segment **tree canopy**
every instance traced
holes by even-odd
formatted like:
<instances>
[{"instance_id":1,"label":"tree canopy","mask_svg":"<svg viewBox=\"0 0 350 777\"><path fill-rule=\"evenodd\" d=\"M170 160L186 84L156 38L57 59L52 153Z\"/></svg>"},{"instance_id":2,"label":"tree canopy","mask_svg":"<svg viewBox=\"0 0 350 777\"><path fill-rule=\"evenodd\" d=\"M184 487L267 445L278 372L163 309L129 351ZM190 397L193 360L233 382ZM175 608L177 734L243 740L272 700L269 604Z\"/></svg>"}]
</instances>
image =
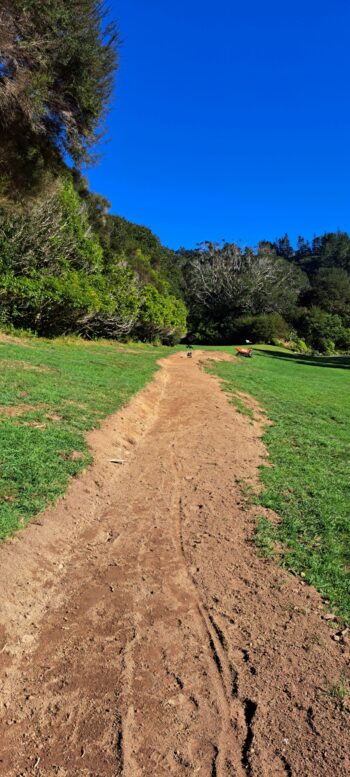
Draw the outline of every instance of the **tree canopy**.
<instances>
[{"instance_id":1,"label":"tree canopy","mask_svg":"<svg viewBox=\"0 0 350 777\"><path fill-rule=\"evenodd\" d=\"M118 31L113 23L106 23L106 9L100 0L11 0L3 0L0 11L0 170L10 190L23 188L26 183L29 191L46 174L57 170L66 154L77 164L86 161L96 140L111 97L114 75L117 65Z\"/></svg>"}]
</instances>

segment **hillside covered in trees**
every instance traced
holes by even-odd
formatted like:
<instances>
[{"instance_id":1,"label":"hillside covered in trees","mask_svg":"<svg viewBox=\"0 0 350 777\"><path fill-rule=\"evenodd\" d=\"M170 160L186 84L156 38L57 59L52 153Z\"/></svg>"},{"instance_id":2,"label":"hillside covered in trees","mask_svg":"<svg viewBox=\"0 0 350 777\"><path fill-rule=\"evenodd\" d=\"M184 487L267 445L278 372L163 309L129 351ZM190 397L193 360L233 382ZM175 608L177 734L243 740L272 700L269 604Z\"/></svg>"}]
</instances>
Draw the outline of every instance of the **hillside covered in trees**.
<instances>
[{"instance_id":1,"label":"hillside covered in trees","mask_svg":"<svg viewBox=\"0 0 350 777\"><path fill-rule=\"evenodd\" d=\"M296 349L305 350L309 347L323 353L350 349L350 238L347 233L337 232L315 237L310 243L300 236L296 249L292 248L287 235L273 242L261 241L254 250L248 247L243 249L234 244L218 245L207 243L195 250L180 252L186 302L189 310L189 333L195 342L228 343L248 339L259 342L292 341Z\"/></svg>"},{"instance_id":2,"label":"hillside covered in trees","mask_svg":"<svg viewBox=\"0 0 350 777\"><path fill-rule=\"evenodd\" d=\"M163 248L150 231L108 214L105 200L90 194L80 176L73 176L67 171L45 194L25 206L9 204L0 208L0 290L1 320L46 336L75 332L87 337L134 338L144 340L160 340L170 344L179 340L186 332L186 308L179 294L179 279L170 262L171 252Z\"/></svg>"},{"instance_id":3,"label":"hillside covered in trees","mask_svg":"<svg viewBox=\"0 0 350 777\"><path fill-rule=\"evenodd\" d=\"M76 332L87 338L104 337L175 343L186 337L192 342L224 344L246 339L263 342L291 341L298 350L309 348L323 353L350 349L350 237L345 233L328 233L309 242L300 236L295 249L286 236L273 242L261 241L257 247L241 247L232 243L218 245L207 241L195 249L174 251L164 247L150 230L109 213L109 204L103 196L91 193L79 169L89 161L111 98L118 57L118 29L106 21L103 3L98 0L56 0L55 4L32 0L5 0L0 10L1 53L0 58L0 320L3 325L15 325L48 336Z\"/></svg>"},{"instance_id":4,"label":"hillside covered in trees","mask_svg":"<svg viewBox=\"0 0 350 777\"><path fill-rule=\"evenodd\" d=\"M55 4L36 0L5 0L0 9L0 293L1 320L45 335L78 332L85 336L127 337L174 342L186 333L186 310L179 292L179 275L170 261L170 254L149 231L109 215L106 199L90 193L78 170L90 160L93 147L100 136L104 118L110 102L118 59L118 29L107 21L107 11L101 0L56 0Z\"/></svg>"}]
</instances>

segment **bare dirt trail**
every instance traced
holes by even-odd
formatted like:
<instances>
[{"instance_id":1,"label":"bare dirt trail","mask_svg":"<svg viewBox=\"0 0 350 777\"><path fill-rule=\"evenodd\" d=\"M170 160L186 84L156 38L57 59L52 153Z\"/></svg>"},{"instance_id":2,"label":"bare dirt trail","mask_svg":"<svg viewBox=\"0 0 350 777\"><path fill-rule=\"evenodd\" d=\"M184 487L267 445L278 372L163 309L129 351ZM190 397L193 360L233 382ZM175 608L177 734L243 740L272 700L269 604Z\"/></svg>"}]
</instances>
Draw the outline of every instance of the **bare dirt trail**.
<instances>
[{"instance_id":1,"label":"bare dirt trail","mask_svg":"<svg viewBox=\"0 0 350 777\"><path fill-rule=\"evenodd\" d=\"M157 777L168 775L208 777L317 777L350 775L349 714L329 691L350 673L348 644L333 643L319 594L258 555L252 539L256 517L241 492L242 480L257 486L258 470L266 455L260 440L262 425L236 412L214 378L202 371L198 352L191 361L180 353L163 362L154 382L91 438L96 463L71 485L66 497L17 537L0 548L1 581L0 654L1 680L0 773L4 777ZM125 458L125 465L110 464L110 458Z\"/></svg>"}]
</instances>

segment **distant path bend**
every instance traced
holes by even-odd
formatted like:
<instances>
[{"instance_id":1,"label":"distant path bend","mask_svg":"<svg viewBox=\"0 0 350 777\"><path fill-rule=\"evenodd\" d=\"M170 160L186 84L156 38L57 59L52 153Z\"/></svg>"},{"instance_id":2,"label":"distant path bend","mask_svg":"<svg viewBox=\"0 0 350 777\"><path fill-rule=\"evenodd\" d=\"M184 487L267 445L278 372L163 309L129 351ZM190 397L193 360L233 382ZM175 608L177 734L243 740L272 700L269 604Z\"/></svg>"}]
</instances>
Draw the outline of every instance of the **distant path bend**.
<instances>
[{"instance_id":1,"label":"distant path bend","mask_svg":"<svg viewBox=\"0 0 350 777\"><path fill-rule=\"evenodd\" d=\"M204 355L196 351L190 361L183 352L164 360L154 382L90 437L96 463L71 485L65 498L0 550L2 604L0 622L1 710L0 737L0 775L6 777L159 777L195 775L199 777L343 777L350 774L348 715L327 691L349 671L349 654L331 641L328 625L321 619L322 603L318 594L259 555L252 541L256 517L241 491L245 481L257 488L258 468L266 456L261 437L262 424L237 413L216 380L200 368ZM112 458L125 460L124 464L110 463Z\"/></svg>"}]
</instances>

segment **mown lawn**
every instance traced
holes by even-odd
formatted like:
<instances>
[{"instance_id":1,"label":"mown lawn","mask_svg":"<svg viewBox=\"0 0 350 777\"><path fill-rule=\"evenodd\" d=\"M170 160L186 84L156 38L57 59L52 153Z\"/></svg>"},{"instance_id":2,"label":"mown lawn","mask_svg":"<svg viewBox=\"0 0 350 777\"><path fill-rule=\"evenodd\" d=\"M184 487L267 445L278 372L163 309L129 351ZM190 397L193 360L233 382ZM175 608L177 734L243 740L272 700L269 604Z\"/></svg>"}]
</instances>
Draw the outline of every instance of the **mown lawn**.
<instances>
[{"instance_id":1,"label":"mown lawn","mask_svg":"<svg viewBox=\"0 0 350 777\"><path fill-rule=\"evenodd\" d=\"M91 460L85 439L86 431L97 426L104 417L115 411L150 380L157 367L156 361L171 349L133 346L126 348L109 343L80 343L77 339L52 341L28 338L15 343L5 339L0 342L0 540L26 524L33 516L64 492L70 477L78 474Z\"/></svg>"},{"instance_id":2,"label":"mown lawn","mask_svg":"<svg viewBox=\"0 0 350 777\"><path fill-rule=\"evenodd\" d=\"M277 526L262 518L258 525L257 539L263 550L282 558L281 562L296 573L303 573L307 581L314 585L346 618L350 617L350 357L312 357L296 355L277 349L262 347L255 352L254 359L236 359L235 364L217 363L212 368L226 383L224 387L234 393L238 391L247 392L256 398L273 424L266 429L264 438L272 467L262 467L261 476L265 489L260 498L261 504L276 511L283 521Z\"/></svg>"}]
</instances>

